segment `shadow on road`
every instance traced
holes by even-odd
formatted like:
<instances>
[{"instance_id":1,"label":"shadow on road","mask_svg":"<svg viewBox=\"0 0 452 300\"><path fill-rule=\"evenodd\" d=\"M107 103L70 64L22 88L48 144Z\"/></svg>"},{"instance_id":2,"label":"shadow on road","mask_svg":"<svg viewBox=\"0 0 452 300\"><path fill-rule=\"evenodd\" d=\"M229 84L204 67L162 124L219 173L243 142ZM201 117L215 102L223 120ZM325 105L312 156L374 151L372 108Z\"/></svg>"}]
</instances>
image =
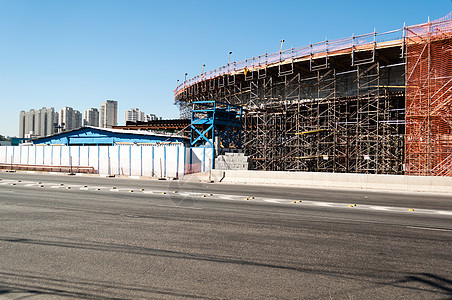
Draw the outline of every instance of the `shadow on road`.
<instances>
[{"instance_id":1,"label":"shadow on road","mask_svg":"<svg viewBox=\"0 0 452 300\"><path fill-rule=\"evenodd\" d=\"M23 299L35 296L56 296L79 299L130 299L143 298L144 295L160 298L174 297L179 298L211 299L202 295L196 294L185 294L167 289L156 288L150 285L144 285L122 284L117 282L99 281L85 281L79 278L74 278L71 280L65 280L57 278L51 278L44 274L30 275L12 273L0 272L0 298L4 295L16 300ZM140 295L138 297L132 295Z\"/></svg>"},{"instance_id":2,"label":"shadow on road","mask_svg":"<svg viewBox=\"0 0 452 300\"><path fill-rule=\"evenodd\" d=\"M218 263L286 270L309 274L361 280L363 275L368 284L377 284L380 288L393 287L429 293L439 296L446 296L449 300L452 295L452 283L451 279L443 277L430 273L402 273L382 274L381 270L355 269L339 268L333 269L329 266L316 263L300 266L292 266L275 263L267 263L261 259L252 260L240 259L222 256L202 255L198 254L118 244L111 244L88 242L50 241L33 239L0 237L0 242L29 244L54 247L66 247L76 249L90 250L156 256L167 258L213 262ZM0 294L13 294L28 293L37 295L42 294L78 298L103 299L113 299L116 294L120 299L129 298L127 291L134 293L149 295L155 295L159 297L184 297L202 299L206 299L204 295L182 294L173 290L168 290L150 286L136 285L123 285L116 282L104 282L96 280L95 282L85 281L81 279L73 281L51 278L45 274L35 275L15 274L11 272L0 272ZM353 288L339 292L340 294L352 292ZM115 293L105 294L107 290Z\"/></svg>"}]
</instances>

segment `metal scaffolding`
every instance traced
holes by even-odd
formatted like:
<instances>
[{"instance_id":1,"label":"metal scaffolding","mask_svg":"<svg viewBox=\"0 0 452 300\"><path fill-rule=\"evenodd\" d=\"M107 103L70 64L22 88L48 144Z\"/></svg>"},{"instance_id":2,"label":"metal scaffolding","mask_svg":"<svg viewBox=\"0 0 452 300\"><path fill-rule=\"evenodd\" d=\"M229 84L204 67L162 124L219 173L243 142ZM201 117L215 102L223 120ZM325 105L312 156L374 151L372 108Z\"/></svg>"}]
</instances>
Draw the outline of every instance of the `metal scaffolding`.
<instances>
[{"instance_id":1,"label":"metal scaffolding","mask_svg":"<svg viewBox=\"0 0 452 300\"><path fill-rule=\"evenodd\" d=\"M212 100L241 106L244 111L242 141L244 151L253 161L254 168L260 170L366 173L375 174L405 174L405 150L407 174L426 174L414 171L415 160L432 150L414 151L420 146L412 143L413 136L418 136L419 142L421 131L429 132L417 125L418 131L413 131L414 118L427 118L431 124L433 112L448 133L441 133L440 143L435 140L434 144L441 144L442 153L431 167L429 175L450 175L452 156L450 128L452 124L450 106L452 95L451 56L450 35L443 35L436 47L448 55L445 60L437 58L436 63L444 65L442 71L432 75L432 62L426 66L424 56L435 51L431 42L427 47L409 34L410 30L415 30L415 26L380 34L374 33L333 41L326 41L300 48L295 48L271 54L267 54L238 63L234 62L208 73L204 73L185 82L175 90L175 99L183 114L189 114L192 102ZM430 98L442 96L445 100L433 107L434 99L429 100L431 112L427 115L418 113L411 117L415 104L409 99L418 99L420 92L415 89L419 82L428 87ZM405 105L407 109L407 139L405 139ZM421 73L428 77L411 76L410 72L414 74ZM440 25L451 21L440 19ZM418 57L419 64L413 67L413 63ZM439 165L445 166L449 172L440 169ZM450 32L445 26L436 26ZM424 67L424 71L417 70Z\"/></svg>"},{"instance_id":2,"label":"metal scaffolding","mask_svg":"<svg viewBox=\"0 0 452 300\"><path fill-rule=\"evenodd\" d=\"M447 17L441 20L407 28L407 68L406 109L406 156L407 174L418 175L452 176L452 53L452 22Z\"/></svg>"}]
</instances>

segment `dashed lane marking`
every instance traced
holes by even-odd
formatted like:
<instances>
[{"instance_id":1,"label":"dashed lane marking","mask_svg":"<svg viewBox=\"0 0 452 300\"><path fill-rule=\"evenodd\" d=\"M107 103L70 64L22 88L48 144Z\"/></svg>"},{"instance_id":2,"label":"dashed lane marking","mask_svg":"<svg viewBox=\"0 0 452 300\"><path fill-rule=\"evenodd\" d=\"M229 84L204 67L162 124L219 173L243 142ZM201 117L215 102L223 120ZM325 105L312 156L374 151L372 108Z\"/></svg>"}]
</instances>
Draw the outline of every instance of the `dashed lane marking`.
<instances>
[{"instance_id":1,"label":"dashed lane marking","mask_svg":"<svg viewBox=\"0 0 452 300\"><path fill-rule=\"evenodd\" d=\"M452 230L452 229L440 228L423 227L419 226L405 226L408 228L424 230L434 231L438 231L451 232Z\"/></svg>"},{"instance_id":2,"label":"dashed lane marking","mask_svg":"<svg viewBox=\"0 0 452 300\"><path fill-rule=\"evenodd\" d=\"M264 199L265 202L276 203L282 203L286 200L272 199Z\"/></svg>"},{"instance_id":3,"label":"dashed lane marking","mask_svg":"<svg viewBox=\"0 0 452 300\"><path fill-rule=\"evenodd\" d=\"M223 195L219 195L218 198L226 200L233 200L233 196Z\"/></svg>"},{"instance_id":4,"label":"dashed lane marking","mask_svg":"<svg viewBox=\"0 0 452 300\"><path fill-rule=\"evenodd\" d=\"M451 215L452 217L452 211L437 211L438 214L445 215Z\"/></svg>"},{"instance_id":5,"label":"dashed lane marking","mask_svg":"<svg viewBox=\"0 0 452 300\"><path fill-rule=\"evenodd\" d=\"M335 206L335 203L319 202L312 202L307 204L312 204L310 205L315 204L313 205L328 207Z\"/></svg>"},{"instance_id":6,"label":"dashed lane marking","mask_svg":"<svg viewBox=\"0 0 452 300\"><path fill-rule=\"evenodd\" d=\"M378 206L370 206L369 208L374 210L387 211L391 208L390 207Z\"/></svg>"},{"instance_id":7,"label":"dashed lane marking","mask_svg":"<svg viewBox=\"0 0 452 300\"><path fill-rule=\"evenodd\" d=\"M388 212L418 214L433 214L447 216L452 216L452 211L424 209L416 209L413 211L409 211L409 208L359 204L353 209L362 210L370 210ZM57 183L43 184L38 184L33 181L21 181L4 179L0 181L0 185L9 185L14 184L18 186L33 187L48 187L54 189L62 188L67 190L67 186L55 185ZM350 203L336 203L316 201L302 200L303 205L299 207L311 206L335 208L340 208L344 209L349 207ZM88 187L81 185L69 185L72 189L101 191L122 192L127 192L131 190L131 188L123 189L114 189L107 187ZM283 204L290 204L292 200L286 199L269 198L259 197L255 200L253 196L253 202L263 201L268 203ZM243 201L243 196L239 195L215 194L213 198L236 201ZM175 195L187 197L202 197L203 193L185 192L179 192ZM133 188L134 192L146 194L160 194L166 191L152 191Z\"/></svg>"}]
</instances>

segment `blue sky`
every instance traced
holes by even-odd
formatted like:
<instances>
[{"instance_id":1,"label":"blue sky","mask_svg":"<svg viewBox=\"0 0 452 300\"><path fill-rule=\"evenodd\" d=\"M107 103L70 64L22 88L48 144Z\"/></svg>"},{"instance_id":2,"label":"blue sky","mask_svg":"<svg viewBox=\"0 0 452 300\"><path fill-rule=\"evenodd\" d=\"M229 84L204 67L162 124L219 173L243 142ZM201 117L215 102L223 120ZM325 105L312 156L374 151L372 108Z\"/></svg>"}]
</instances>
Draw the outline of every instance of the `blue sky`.
<instances>
[{"instance_id":1,"label":"blue sky","mask_svg":"<svg viewBox=\"0 0 452 300\"><path fill-rule=\"evenodd\" d=\"M228 52L232 50L231 61L238 61L260 54L279 51L281 38L285 40L284 48L299 47L315 42L371 32L376 28L377 33L402 28L404 22L411 25L427 22L428 16L433 20L444 16L452 10L451 0L415 1L289 1L243 0L211 1L91 0L0 0L0 134L13 136L18 135L19 111L33 108L70 106L82 112L91 107L97 107L107 99L118 100L118 123L124 124L124 111L133 107L168 118L179 118L179 112L173 104L173 92L178 79L183 81L185 72L190 77L200 74L204 63L207 71L214 69L227 63Z\"/></svg>"}]
</instances>

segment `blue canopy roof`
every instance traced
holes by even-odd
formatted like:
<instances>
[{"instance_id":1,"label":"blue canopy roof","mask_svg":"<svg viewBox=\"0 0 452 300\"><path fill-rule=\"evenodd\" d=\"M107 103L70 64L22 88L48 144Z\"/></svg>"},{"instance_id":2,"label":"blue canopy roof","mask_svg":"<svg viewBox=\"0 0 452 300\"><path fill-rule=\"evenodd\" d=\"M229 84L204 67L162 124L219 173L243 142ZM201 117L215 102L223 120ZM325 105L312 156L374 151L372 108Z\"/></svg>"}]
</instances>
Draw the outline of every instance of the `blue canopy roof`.
<instances>
[{"instance_id":1,"label":"blue canopy roof","mask_svg":"<svg viewBox=\"0 0 452 300\"><path fill-rule=\"evenodd\" d=\"M133 144L164 143L172 143L179 142L183 143L187 142L187 138L180 136L160 134L146 131L126 130L91 127L86 126L78 129L31 140L32 144L67 145L104 145L127 144Z\"/></svg>"}]
</instances>

